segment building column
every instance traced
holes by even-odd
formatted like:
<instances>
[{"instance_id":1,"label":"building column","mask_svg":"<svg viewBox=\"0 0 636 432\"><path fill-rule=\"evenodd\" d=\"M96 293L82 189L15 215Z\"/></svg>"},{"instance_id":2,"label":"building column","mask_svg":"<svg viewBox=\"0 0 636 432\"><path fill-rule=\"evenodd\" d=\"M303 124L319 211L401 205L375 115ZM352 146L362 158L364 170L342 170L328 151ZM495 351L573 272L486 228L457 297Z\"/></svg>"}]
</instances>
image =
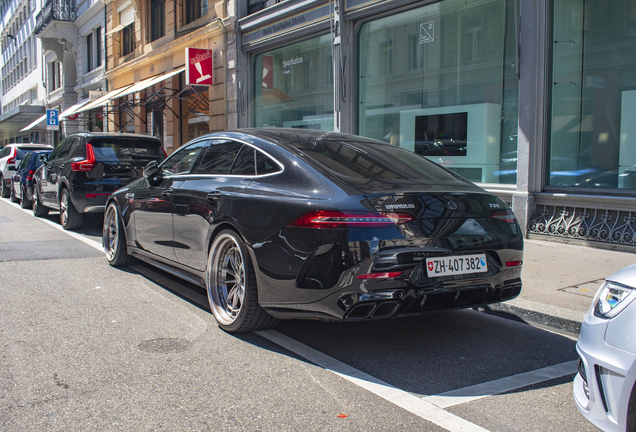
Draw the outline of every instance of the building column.
<instances>
[{"instance_id":1,"label":"building column","mask_svg":"<svg viewBox=\"0 0 636 432\"><path fill-rule=\"evenodd\" d=\"M543 184L543 174L544 157L547 145L545 135L546 108L548 104L549 58L545 55L550 53L548 44L549 2L545 0L520 0L520 49L519 115L517 175L517 188L512 198L512 208L526 237L529 223L535 210L535 194L541 191Z\"/></svg>"}]
</instances>

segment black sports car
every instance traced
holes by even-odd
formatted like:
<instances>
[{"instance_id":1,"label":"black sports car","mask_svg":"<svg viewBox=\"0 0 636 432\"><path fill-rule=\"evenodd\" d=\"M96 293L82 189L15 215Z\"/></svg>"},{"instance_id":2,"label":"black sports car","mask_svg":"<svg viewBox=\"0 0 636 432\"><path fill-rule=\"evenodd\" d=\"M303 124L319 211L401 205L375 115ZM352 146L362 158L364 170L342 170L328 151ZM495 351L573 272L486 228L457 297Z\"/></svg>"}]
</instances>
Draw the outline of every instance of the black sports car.
<instances>
[{"instance_id":1,"label":"black sports car","mask_svg":"<svg viewBox=\"0 0 636 432\"><path fill-rule=\"evenodd\" d=\"M211 310L221 327L233 333L271 327L281 318L306 318L347 321L396 317L449 308L468 307L511 299L520 294L523 238L514 214L503 201L446 169L410 151L378 141L339 133L289 129L251 129L207 135L188 143L160 164L151 160L140 179L115 192L108 200L102 242L111 265L127 265L133 256L207 289Z\"/></svg>"}]
</instances>

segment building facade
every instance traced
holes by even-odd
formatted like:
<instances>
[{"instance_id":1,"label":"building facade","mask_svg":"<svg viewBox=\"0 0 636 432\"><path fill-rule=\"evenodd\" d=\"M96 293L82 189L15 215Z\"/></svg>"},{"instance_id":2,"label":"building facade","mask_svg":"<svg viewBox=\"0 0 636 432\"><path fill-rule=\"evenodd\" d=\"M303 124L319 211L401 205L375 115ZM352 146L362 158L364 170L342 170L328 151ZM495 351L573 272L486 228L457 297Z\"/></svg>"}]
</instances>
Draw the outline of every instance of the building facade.
<instances>
[{"instance_id":1,"label":"building facade","mask_svg":"<svg viewBox=\"0 0 636 432\"><path fill-rule=\"evenodd\" d=\"M509 202L528 235L629 250L636 247L636 131L632 131L636 100L636 7L634 1L572 0L443 0L439 1L369 0L296 1L250 0L240 4L238 26L240 31L238 126L283 127L335 130L374 138L415 151L476 182Z\"/></svg>"},{"instance_id":2,"label":"building facade","mask_svg":"<svg viewBox=\"0 0 636 432\"><path fill-rule=\"evenodd\" d=\"M77 112L81 115L102 115L104 130L150 134L160 137L168 154L193 138L210 132L236 127L235 105L233 94L234 64L232 57L236 56L234 3L225 1L187 0L181 3L167 0L105 0L104 4L105 54L104 60L105 94L99 99L79 108ZM209 50L213 66L212 81L207 85L189 84L186 80L186 48Z\"/></svg>"},{"instance_id":3,"label":"building facade","mask_svg":"<svg viewBox=\"0 0 636 432\"><path fill-rule=\"evenodd\" d=\"M25 128L44 114L45 89L42 78L43 74L42 64L39 60L41 56L41 48L34 31L36 24L36 16L40 9L40 3L36 0L5 0L0 3L0 13L2 21L0 29L0 41L2 52L0 67L2 77L0 101L0 145L16 142L30 142L41 143L45 139L38 130L33 131Z\"/></svg>"}]
</instances>

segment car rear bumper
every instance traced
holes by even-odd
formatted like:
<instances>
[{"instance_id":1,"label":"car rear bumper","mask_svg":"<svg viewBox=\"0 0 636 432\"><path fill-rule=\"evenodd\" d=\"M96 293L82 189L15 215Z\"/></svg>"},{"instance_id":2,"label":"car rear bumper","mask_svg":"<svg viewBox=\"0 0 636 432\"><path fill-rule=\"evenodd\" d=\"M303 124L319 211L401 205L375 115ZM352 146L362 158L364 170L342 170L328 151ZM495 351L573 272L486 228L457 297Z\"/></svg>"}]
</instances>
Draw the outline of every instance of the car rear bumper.
<instances>
[{"instance_id":1,"label":"car rear bumper","mask_svg":"<svg viewBox=\"0 0 636 432\"><path fill-rule=\"evenodd\" d=\"M364 282L350 285L316 302L300 304L260 304L272 316L283 319L320 319L330 321L355 321L381 319L423 314L446 309L466 308L495 303L512 299L520 294L522 286L520 276L521 268L502 272L495 277L457 282L453 284L442 284L435 286L418 286L404 279Z\"/></svg>"}]
</instances>

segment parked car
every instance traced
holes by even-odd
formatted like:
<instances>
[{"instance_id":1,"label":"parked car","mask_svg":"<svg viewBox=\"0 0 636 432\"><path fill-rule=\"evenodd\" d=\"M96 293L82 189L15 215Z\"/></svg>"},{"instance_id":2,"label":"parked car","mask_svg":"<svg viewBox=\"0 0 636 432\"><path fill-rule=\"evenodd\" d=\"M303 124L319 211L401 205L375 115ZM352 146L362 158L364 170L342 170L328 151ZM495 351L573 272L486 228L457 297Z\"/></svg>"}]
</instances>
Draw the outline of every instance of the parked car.
<instances>
[{"instance_id":1,"label":"parked car","mask_svg":"<svg viewBox=\"0 0 636 432\"><path fill-rule=\"evenodd\" d=\"M10 195L12 177L16 168L26 153L36 150L50 150L54 148L48 145L38 144L17 144L13 143L5 146L0 152L0 196L7 199Z\"/></svg>"},{"instance_id":2,"label":"parked car","mask_svg":"<svg viewBox=\"0 0 636 432\"><path fill-rule=\"evenodd\" d=\"M273 327L279 318L306 318L337 321L353 321L413 315L441 309L468 307L511 299L520 294L523 238L513 212L500 199L440 166L402 148L366 138L330 132L292 129L252 129L207 135L186 144L161 164L150 161L142 178L117 191L109 199L104 219L103 242L107 260L114 266L127 265L133 256L207 289L211 311L222 328L233 333Z\"/></svg>"},{"instance_id":3,"label":"parked car","mask_svg":"<svg viewBox=\"0 0 636 432\"><path fill-rule=\"evenodd\" d=\"M11 200L14 202L20 202L21 208L30 208L33 194L32 185L33 174L37 168L41 166L48 157L52 150L40 150L27 153L17 167L16 172L11 180Z\"/></svg>"},{"instance_id":4,"label":"parked car","mask_svg":"<svg viewBox=\"0 0 636 432\"><path fill-rule=\"evenodd\" d=\"M76 229L82 225L84 213L103 213L108 196L117 189L140 177L144 166L150 161L160 162L166 157L159 138L145 135L114 133L79 133L67 136L51 153L47 161L35 171L33 179L33 202L32 207L34 215L41 216L47 215L50 209L60 210L60 222L64 229Z\"/></svg>"},{"instance_id":5,"label":"parked car","mask_svg":"<svg viewBox=\"0 0 636 432\"><path fill-rule=\"evenodd\" d=\"M598 291L589 310L585 315L577 346L579 357L579 371L574 380L574 396L578 409L590 422L603 431L613 431L632 432L636 431L636 270L636 264L621 270L606 279Z\"/></svg>"}]
</instances>

